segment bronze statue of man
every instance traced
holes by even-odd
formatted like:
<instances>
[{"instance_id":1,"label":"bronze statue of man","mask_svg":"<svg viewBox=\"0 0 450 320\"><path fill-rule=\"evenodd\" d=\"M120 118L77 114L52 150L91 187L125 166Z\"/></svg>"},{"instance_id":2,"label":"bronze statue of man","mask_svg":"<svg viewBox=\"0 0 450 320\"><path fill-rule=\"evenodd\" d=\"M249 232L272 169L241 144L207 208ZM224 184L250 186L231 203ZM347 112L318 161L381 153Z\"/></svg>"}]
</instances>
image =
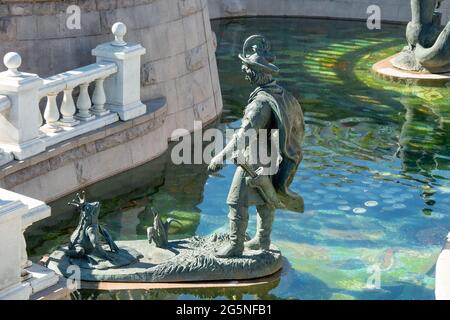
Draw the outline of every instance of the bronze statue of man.
<instances>
[{"instance_id":1,"label":"bronze statue of man","mask_svg":"<svg viewBox=\"0 0 450 320\"><path fill-rule=\"evenodd\" d=\"M261 135L271 134L272 140L275 136L278 141L276 170L264 170L264 166L258 160L253 163L237 163L237 167L228 196L230 231L230 243L216 251L216 256L221 258L238 257L242 255L245 247L252 250L268 250L271 243L271 232L276 208L285 208L303 213L303 199L289 189L302 158L302 150L301 146L304 135L304 119L301 107L297 100L287 91L275 82L273 76L279 74L279 68L273 64L275 58L270 51L270 44L263 36L255 35L248 38L244 43L243 52L239 56L242 62L242 69L250 83L257 87L250 95L249 103L246 107L241 127L222 151L213 158L208 168L210 172L215 172L221 169L225 158L235 151L237 146L244 146L244 150L237 150L247 159L253 144L240 144L248 131L253 130L258 133L256 138L259 142L263 137L268 144L272 141ZM248 212L249 206L257 206L257 229L255 237L246 243L245 238L249 216ZM267 150L272 149L269 144Z\"/></svg>"}]
</instances>

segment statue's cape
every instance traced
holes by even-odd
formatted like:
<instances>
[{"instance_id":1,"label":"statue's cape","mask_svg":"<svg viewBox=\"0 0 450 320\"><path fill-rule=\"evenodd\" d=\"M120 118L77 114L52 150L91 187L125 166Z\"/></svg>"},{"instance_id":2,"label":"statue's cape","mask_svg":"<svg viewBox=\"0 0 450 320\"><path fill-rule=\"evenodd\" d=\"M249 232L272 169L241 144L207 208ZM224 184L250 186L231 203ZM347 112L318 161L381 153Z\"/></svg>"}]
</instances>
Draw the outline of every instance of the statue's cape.
<instances>
[{"instance_id":1,"label":"statue's cape","mask_svg":"<svg viewBox=\"0 0 450 320\"><path fill-rule=\"evenodd\" d=\"M250 96L249 102L256 100L267 102L270 106L275 116L276 126L279 131L279 139L280 153L283 159L280 165L277 174L271 179L277 192L287 196L295 197L295 195L288 189L295 175L303 156L301 147L304 136L304 116L300 105L296 98L286 91L274 81L264 86L258 87Z\"/></svg>"}]
</instances>

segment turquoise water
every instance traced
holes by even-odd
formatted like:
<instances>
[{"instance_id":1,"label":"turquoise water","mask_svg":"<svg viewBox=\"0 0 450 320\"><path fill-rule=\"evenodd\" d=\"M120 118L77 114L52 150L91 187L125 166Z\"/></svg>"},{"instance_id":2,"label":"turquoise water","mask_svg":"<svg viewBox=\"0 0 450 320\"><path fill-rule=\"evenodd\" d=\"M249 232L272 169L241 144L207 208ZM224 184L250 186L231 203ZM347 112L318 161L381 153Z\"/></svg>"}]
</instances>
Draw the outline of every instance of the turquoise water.
<instances>
[{"instance_id":1,"label":"turquoise water","mask_svg":"<svg viewBox=\"0 0 450 320\"><path fill-rule=\"evenodd\" d=\"M249 94L252 89L244 80L237 57L247 36L256 33L265 34L271 41L281 72L279 82L297 96L304 110L307 126L304 147L304 160L291 187L305 198L305 214L299 214L278 210L272 240L282 251L286 261L280 280L265 285L244 289L155 290L117 291L112 292L83 290L73 295L75 299L171 299L175 298L286 299L434 299L434 265L450 226L450 117L449 88L393 84L376 78L369 70L374 63L400 50L404 45L404 25L383 25L380 31L369 31L362 22L304 19L257 18L213 21L218 43L217 54L224 104L224 113L218 127L237 127ZM228 165L216 176L207 176L205 165L172 165L169 152L158 160L88 188L88 197L103 200L102 221L117 239L145 238L145 228L151 224L151 216L145 208L151 205L157 208L165 215L172 215L182 220L184 227L171 229L173 238L227 230L227 208L225 201L234 170L233 165ZM66 198L52 204L53 214L59 217L56 225L38 226L27 237L30 254L36 260L67 240L76 223L76 216L63 205L67 202ZM250 233L254 232L255 214L252 210Z\"/></svg>"}]
</instances>

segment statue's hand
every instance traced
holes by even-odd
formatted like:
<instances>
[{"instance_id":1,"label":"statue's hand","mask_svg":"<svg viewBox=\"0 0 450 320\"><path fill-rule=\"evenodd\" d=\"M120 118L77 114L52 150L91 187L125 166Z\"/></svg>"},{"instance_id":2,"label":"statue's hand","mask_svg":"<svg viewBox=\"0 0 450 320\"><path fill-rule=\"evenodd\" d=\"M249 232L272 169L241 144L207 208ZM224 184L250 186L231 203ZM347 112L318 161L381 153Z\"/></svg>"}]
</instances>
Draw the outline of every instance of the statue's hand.
<instances>
[{"instance_id":1,"label":"statue's hand","mask_svg":"<svg viewBox=\"0 0 450 320\"><path fill-rule=\"evenodd\" d=\"M218 156L217 156L215 157L214 157L208 167L208 171L212 173L214 173L220 170L224 167L224 165L222 157Z\"/></svg>"}]
</instances>

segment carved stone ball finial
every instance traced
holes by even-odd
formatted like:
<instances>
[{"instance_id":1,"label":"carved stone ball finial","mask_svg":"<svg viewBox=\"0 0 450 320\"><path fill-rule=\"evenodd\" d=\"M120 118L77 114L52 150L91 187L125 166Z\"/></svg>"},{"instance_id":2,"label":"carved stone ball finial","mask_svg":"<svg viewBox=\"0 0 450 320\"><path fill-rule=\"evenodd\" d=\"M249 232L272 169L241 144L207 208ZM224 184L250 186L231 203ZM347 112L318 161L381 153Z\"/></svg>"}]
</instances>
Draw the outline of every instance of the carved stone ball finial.
<instances>
[{"instance_id":1,"label":"carved stone ball finial","mask_svg":"<svg viewBox=\"0 0 450 320\"><path fill-rule=\"evenodd\" d=\"M116 22L112 27L112 33L114 34L115 38L114 43L113 41L112 45L117 46L124 46L127 44L124 40L124 36L125 36L127 32L127 28L125 24L121 22Z\"/></svg>"},{"instance_id":2,"label":"carved stone ball finial","mask_svg":"<svg viewBox=\"0 0 450 320\"><path fill-rule=\"evenodd\" d=\"M8 69L9 74L15 76L21 75L18 69L21 66L22 60L21 56L18 53L14 52L10 52L5 55L3 60L4 64Z\"/></svg>"}]
</instances>

